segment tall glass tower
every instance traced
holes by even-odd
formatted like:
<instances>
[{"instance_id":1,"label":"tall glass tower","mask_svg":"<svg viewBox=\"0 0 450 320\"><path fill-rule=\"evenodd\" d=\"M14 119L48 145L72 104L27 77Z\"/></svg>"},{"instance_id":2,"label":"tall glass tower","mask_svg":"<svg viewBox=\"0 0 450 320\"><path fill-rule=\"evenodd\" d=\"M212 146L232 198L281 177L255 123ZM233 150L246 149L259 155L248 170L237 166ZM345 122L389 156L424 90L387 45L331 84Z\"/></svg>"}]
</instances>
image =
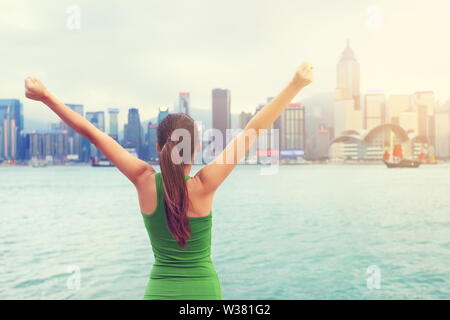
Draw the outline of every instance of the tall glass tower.
<instances>
[{"instance_id":1,"label":"tall glass tower","mask_svg":"<svg viewBox=\"0 0 450 320\"><path fill-rule=\"evenodd\" d=\"M217 88L212 90L212 125L213 129L216 129L221 131L223 138L223 147L224 149L228 141L227 140L226 133L227 129L231 129L231 113L230 109L231 103L231 95L230 90L226 89L221 89Z\"/></svg>"},{"instance_id":2,"label":"tall glass tower","mask_svg":"<svg viewBox=\"0 0 450 320\"><path fill-rule=\"evenodd\" d=\"M105 132L105 116L104 111L100 111L96 112L86 112L86 119L89 121L96 127L100 130L104 132ZM90 156L93 157L103 157L103 156L99 150L92 144L90 144Z\"/></svg>"},{"instance_id":3,"label":"tall glass tower","mask_svg":"<svg viewBox=\"0 0 450 320\"><path fill-rule=\"evenodd\" d=\"M159 155L156 148L157 140L157 132L158 124L150 122L149 121L147 128L147 139L149 155L149 160L152 161L156 161L159 159Z\"/></svg>"},{"instance_id":4,"label":"tall glass tower","mask_svg":"<svg viewBox=\"0 0 450 320\"><path fill-rule=\"evenodd\" d=\"M134 108L130 108L128 114L128 122L125 128L125 135L124 140L126 148L135 148L137 153L140 149L142 141L142 128L138 109Z\"/></svg>"},{"instance_id":5,"label":"tall glass tower","mask_svg":"<svg viewBox=\"0 0 450 320\"><path fill-rule=\"evenodd\" d=\"M360 110L360 66L358 61L357 61L353 50L351 49L349 40L347 40L347 45L345 49L342 54L341 58L337 65L337 89L341 90L343 97L341 97L342 100L353 99L355 102L355 110Z\"/></svg>"},{"instance_id":6,"label":"tall glass tower","mask_svg":"<svg viewBox=\"0 0 450 320\"><path fill-rule=\"evenodd\" d=\"M108 109L109 119L109 135L114 139L117 141L118 141L118 115L120 111L120 109L114 108L110 108Z\"/></svg>"},{"instance_id":7,"label":"tall glass tower","mask_svg":"<svg viewBox=\"0 0 450 320\"><path fill-rule=\"evenodd\" d=\"M80 162L83 158L83 152L82 148L83 142L84 137L81 136L72 129L66 124L63 121L61 124L63 129L68 131L68 140L69 142L68 153L73 155L77 155ZM67 106L77 113L82 116L84 116L84 106L81 104L67 104Z\"/></svg>"},{"instance_id":8,"label":"tall glass tower","mask_svg":"<svg viewBox=\"0 0 450 320\"><path fill-rule=\"evenodd\" d=\"M105 116L104 111L100 111L96 112L86 112L86 119L90 121L93 124L99 129L104 132L105 132Z\"/></svg>"},{"instance_id":9,"label":"tall glass tower","mask_svg":"<svg viewBox=\"0 0 450 320\"><path fill-rule=\"evenodd\" d=\"M164 106L163 106L159 108L158 119L157 117L158 124L161 123L162 120L169 114L168 107Z\"/></svg>"},{"instance_id":10,"label":"tall glass tower","mask_svg":"<svg viewBox=\"0 0 450 320\"><path fill-rule=\"evenodd\" d=\"M20 137L20 133L23 129L23 105L18 99L0 99L0 159L10 160L14 162L22 152L21 153Z\"/></svg>"}]
</instances>

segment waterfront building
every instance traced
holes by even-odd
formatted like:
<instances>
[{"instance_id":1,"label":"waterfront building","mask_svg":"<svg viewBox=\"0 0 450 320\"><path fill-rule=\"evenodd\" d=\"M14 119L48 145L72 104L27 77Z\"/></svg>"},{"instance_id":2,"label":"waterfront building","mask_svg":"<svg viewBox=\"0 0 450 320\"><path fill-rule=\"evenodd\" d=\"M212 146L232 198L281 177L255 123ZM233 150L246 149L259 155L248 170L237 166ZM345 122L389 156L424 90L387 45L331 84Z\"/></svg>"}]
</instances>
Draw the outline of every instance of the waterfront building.
<instances>
[{"instance_id":1,"label":"waterfront building","mask_svg":"<svg viewBox=\"0 0 450 320\"><path fill-rule=\"evenodd\" d=\"M158 124L150 122L149 122L147 126L147 140L148 150L149 160L152 161L158 161L159 159L159 153L158 153L156 148L157 142L157 132Z\"/></svg>"},{"instance_id":2,"label":"waterfront building","mask_svg":"<svg viewBox=\"0 0 450 320\"><path fill-rule=\"evenodd\" d=\"M119 135L118 116L120 109L116 108L108 108L109 122L109 136L111 136L114 140L118 141L119 140L118 133Z\"/></svg>"},{"instance_id":3,"label":"waterfront building","mask_svg":"<svg viewBox=\"0 0 450 320\"><path fill-rule=\"evenodd\" d=\"M448 112L443 113L435 113L435 152L437 158L442 158L446 159L450 158L450 116Z\"/></svg>"},{"instance_id":4,"label":"waterfront building","mask_svg":"<svg viewBox=\"0 0 450 320\"><path fill-rule=\"evenodd\" d=\"M386 101L384 93L373 92L365 94L365 104L364 102L365 110L365 129L370 130L376 127L385 123L386 107Z\"/></svg>"},{"instance_id":5,"label":"waterfront building","mask_svg":"<svg viewBox=\"0 0 450 320\"><path fill-rule=\"evenodd\" d=\"M90 122L98 129L104 132L105 132L105 115L104 111L97 111L95 112L86 112L86 119ZM88 141L89 147L89 152L88 150L89 157L102 157L102 155L100 151L96 148L96 146Z\"/></svg>"},{"instance_id":6,"label":"waterfront building","mask_svg":"<svg viewBox=\"0 0 450 320\"><path fill-rule=\"evenodd\" d=\"M0 160L8 160L13 163L24 153L21 144L20 133L23 129L23 104L17 99L0 99Z\"/></svg>"},{"instance_id":7,"label":"waterfront building","mask_svg":"<svg viewBox=\"0 0 450 320\"><path fill-rule=\"evenodd\" d=\"M305 107L300 103L291 103L282 113L280 117L280 128L281 126L280 135L280 158L295 159L304 158L305 142Z\"/></svg>"},{"instance_id":8,"label":"waterfront building","mask_svg":"<svg viewBox=\"0 0 450 320\"><path fill-rule=\"evenodd\" d=\"M217 88L212 90L212 128L215 129L220 130L223 138L222 143L222 149L225 147L228 141L227 138L227 129L231 129L231 110L230 112L231 104L231 95L230 90L226 89L221 89Z\"/></svg>"}]
</instances>

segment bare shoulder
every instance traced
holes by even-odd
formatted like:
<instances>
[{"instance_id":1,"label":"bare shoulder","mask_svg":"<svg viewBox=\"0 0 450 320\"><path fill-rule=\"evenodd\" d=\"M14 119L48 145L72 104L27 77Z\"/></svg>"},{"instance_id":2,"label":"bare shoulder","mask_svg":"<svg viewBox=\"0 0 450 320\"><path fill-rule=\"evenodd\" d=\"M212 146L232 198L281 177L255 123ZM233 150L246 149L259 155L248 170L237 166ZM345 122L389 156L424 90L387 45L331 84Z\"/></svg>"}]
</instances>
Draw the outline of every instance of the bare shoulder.
<instances>
[{"instance_id":1,"label":"bare shoulder","mask_svg":"<svg viewBox=\"0 0 450 320\"><path fill-rule=\"evenodd\" d=\"M210 192L208 188L205 185L204 180L202 180L201 174L197 173L196 175L192 177L188 180L189 186L190 191L196 193L196 194L205 195L213 193L211 192Z\"/></svg>"},{"instance_id":2,"label":"bare shoulder","mask_svg":"<svg viewBox=\"0 0 450 320\"><path fill-rule=\"evenodd\" d=\"M202 182L198 175L196 175L187 181L187 187L188 189L190 202L189 213L192 217L204 217L210 214L212 204L214 196L214 192L210 192L205 186Z\"/></svg>"},{"instance_id":3,"label":"bare shoulder","mask_svg":"<svg viewBox=\"0 0 450 320\"><path fill-rule=\"evenodd\" d=\"M197 182L200 187L199 188L206 194L214 194L219 187L223 181L227 176L234 166L235 165L223 164L219 162L213 161L205 166L197 172L194 178Z\"/></svg>"}]
</instances>

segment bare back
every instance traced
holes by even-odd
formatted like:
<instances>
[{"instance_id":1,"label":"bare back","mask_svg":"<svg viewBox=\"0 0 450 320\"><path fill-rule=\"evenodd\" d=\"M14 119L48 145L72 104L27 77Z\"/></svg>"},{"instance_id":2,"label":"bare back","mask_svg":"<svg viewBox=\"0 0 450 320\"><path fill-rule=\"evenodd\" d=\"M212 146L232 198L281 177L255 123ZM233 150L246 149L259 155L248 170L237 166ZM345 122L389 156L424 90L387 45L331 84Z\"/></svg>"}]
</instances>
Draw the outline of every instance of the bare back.
<instances>
[{"instance_id":1,"label":"bare back","mask_svg":"<svg viewBox=\"0 0 450 320\"><path fill-rule=\"evenodd\" d=\"M206 191L198 176L187 179L186 184L190 202L187 214L188 217L204 217L209 215L211 211L213 198L214 193ZM155 171L149 170L143 174L136 185L136 187L138 194L140 209L142 213L150 215L156 210L157 203Z\"/></svg>"}]
</instances>

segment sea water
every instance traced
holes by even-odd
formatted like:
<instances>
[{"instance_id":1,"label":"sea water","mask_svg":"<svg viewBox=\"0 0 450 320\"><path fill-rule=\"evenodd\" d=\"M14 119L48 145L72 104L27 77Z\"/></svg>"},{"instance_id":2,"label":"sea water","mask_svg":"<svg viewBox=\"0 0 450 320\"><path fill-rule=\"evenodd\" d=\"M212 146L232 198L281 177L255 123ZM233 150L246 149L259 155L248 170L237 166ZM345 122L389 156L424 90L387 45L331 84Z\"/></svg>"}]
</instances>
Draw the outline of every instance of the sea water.
<instances>
[{"instance_id":1,"label":"sea water","mask_svg":"<svg viewBox=\"0 0 450 320\"><path fill-rule=\"evenodd\" d=\"M417 169L388 169L382 165L305 165L301 166L283 166L273 175L262 174L262 166L238 166L217 192L213 207L212 259L220 278L224 299L450 299L450 165L423 166ZM139 209L136 189L116 168L95 168L87 166L11 167L2 166L0 172L0 299L142 299L153 259L151 248Z\"/></svg>"}]
</instances>

